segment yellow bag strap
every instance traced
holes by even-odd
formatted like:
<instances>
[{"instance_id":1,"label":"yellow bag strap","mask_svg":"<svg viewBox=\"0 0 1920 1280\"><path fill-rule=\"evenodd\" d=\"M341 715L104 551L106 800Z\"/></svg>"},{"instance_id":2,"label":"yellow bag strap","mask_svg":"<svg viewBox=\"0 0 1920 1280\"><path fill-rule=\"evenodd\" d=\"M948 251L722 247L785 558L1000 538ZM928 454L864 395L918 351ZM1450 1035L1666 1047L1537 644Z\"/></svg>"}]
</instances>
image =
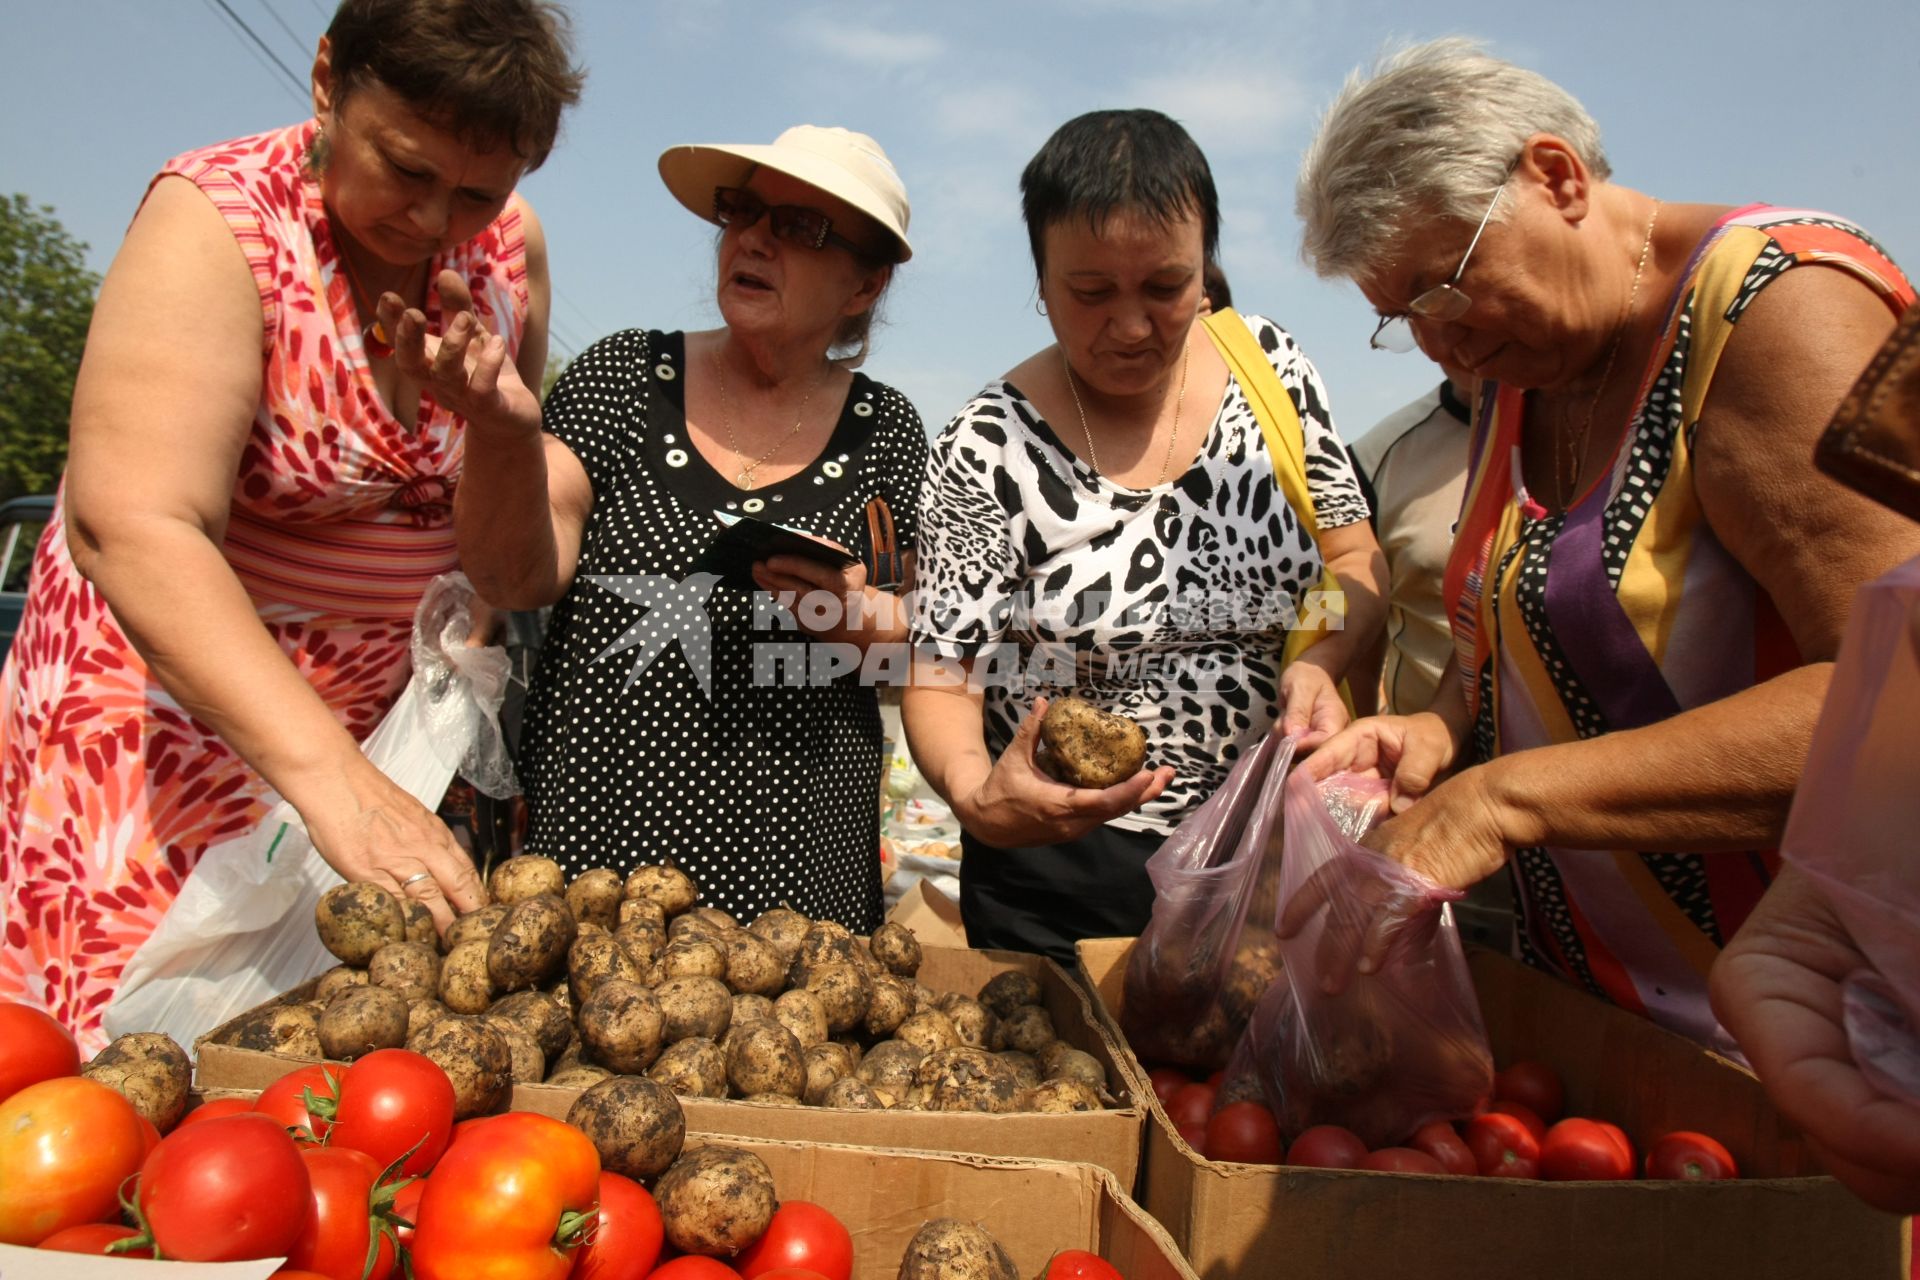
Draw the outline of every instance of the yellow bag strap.
<instances>
[{"instance_id":1,"label":"yellow bag strap","mask_svg":"<svg viewBox=\"0 0 1920 1280\"><path fill-rule=\"evenodd\" d=\"M1306 472L1303 427L1292 400L1252 331L1237 312L1228 307L1202 318L1202 323L1245 395L1264 436L1275 467L1276 478L1287 501L1317 543L1319 530Z\"/></svg>"}]
</instances>

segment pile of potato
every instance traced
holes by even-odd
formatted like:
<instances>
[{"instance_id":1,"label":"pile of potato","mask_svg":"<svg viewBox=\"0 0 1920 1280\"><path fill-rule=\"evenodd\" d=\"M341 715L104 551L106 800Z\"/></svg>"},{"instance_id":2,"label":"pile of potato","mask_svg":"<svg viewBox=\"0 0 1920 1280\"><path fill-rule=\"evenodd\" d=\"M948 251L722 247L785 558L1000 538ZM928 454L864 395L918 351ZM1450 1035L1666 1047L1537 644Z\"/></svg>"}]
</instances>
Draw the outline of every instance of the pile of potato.
<instances>
[{"instance_id":1,"label":"pile of potato","mask_svg":"<svg viewBox=\"0 0 1920 1280\"><path fill-rule=\"evenodd\" d=\"M586 1088L615 1077L641 1075L680 1096L861 1109L1069 1112L1112 1106L1102 1063L1058 1039L1035 980L1014 971L996 976L975 997L932 992L914 980L922 955L912 932L889 923L864 942L839 925L776 907L743 926L726 912L697 906L697 885L671 865L643 865L624 878L604 867L567 881L558 863L530 855L502 862L488 879L493 904L462 918L440 940L423 908L369 884L342 885L325 894L316 912L320 939L343 964L320 978L310 1000L259 1009L230 1028L223 1042L283 1054L348 1060L375 1049L403 1045L435 1059L453 1079L462 1117L504 1107L515 1082Z\"/></svg>"}]
</instances>

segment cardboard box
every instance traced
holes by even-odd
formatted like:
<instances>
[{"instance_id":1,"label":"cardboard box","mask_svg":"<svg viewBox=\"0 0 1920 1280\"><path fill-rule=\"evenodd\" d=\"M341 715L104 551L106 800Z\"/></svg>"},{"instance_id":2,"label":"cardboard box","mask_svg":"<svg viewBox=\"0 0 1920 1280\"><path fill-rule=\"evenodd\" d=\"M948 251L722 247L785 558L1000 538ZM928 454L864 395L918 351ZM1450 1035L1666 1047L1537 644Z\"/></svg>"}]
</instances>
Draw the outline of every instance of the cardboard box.
<instances>
[{"instance_id":1,"label":"cardboard box","mask_svg":"<svg viewBox=\"0 0 1920 1280\"><path fill-rule=\"evenodd\" d=\"M1484 1280L1488 1276L1596 1280L1665 1276L1861 1280L1908 1280L1907 1221L1870 1209L1816 1169L1802 1139L1779 1118L1750 1072L1676 1035L1497 954L1476 951L1469 960L1497 1062L1533 1057L1556 1066L1566 1082L1569 1111L1618 1122L1641 1150L1658 1133L1680 1128L1708 1131L1727 1145L1747 1177L1725 1183L1556 1183L1298 1169L1204 1161L1179 1137L1150 1093L1143 1201L1207 1280L1246 1275L1325 1280L1417 1274L1425 1280ZM1081 942L1080 969L1137 1083L1146 1077L1118 1029L1130 938Z\"/></svg>"},{"instance_id":2,"label":"cardboard box","mask_svg":"<svg viewBox=\"0 0 1920 1280\"><path fill-rule=\"evenodd\" d=\"M918 980L936 991L976 992L992 977L1009 969L1027 973L1038 981L1058 1035L1102 1062L1121 1108L1063 1115L942 1113L834 1110L691 1098L681 1099L689 1133L804 1141L821 1141L909 1150L947 1151L1084 1162L1109 1170L1126 1189L1134 1185L1140 1164L1145 1108L1117 1044L1093 1010L1086 993L1063 970L1044 958L1022 954L925 947ZM195 1043L197 1089L261 1089L304 1060L217 1044L225 1025ZM579 1090L522 1084L515 1088L512 1106L564 1118ZM309 994L304 986L279 999L294 1002Z\"/></svg>"}]
</instances>

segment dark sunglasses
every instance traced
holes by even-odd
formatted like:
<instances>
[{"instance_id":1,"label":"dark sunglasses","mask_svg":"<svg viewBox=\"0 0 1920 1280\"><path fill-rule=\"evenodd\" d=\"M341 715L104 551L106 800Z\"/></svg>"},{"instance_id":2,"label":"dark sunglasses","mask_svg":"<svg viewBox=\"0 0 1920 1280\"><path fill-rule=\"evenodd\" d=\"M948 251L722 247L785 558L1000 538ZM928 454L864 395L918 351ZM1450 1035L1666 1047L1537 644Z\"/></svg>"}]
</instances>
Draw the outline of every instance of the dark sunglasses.
<instances>
[{"instance_id":1,"label":"dark sunglasses","mask_svg":"<svg viewBox=\"0 0 1920 1280\"><path fill-rule=\"evenodd\" d=\"M742 188L721 186L714 190L714 219L724 227L749 228L767 216L772 234L791 243L814 250L833 244L861 257L864 251L851 241L833 232L831 218L817 209L795 205L768 205L751 191Z\"/></svg>"}]
</instances>

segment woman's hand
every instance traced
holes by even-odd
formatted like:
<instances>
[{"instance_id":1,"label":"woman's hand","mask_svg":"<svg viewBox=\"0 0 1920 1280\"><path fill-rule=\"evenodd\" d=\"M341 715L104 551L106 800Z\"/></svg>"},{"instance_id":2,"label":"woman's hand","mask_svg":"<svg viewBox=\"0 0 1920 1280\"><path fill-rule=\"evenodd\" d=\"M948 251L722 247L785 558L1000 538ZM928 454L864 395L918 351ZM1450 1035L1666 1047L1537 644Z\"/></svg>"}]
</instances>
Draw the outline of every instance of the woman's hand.
<instances>
[{"instance_id":1,"label":"woman's hand","mask_svg":"<svg viewBox=\"0 0 1920 1280\"><path fill-rule=\"evenodd\" d=\"M1279 687L1284 706L1280 732L1298 739L1298 747L1303 751L1318 747L1347 726L1351 718L1339 691L1337 680L1318 664L1303 656L1285 667L1281 674Z\"/></svg>"},{"instance_id":2,"label":"woman's hand","mask_svg":"<svg viewBox=\"0 0 1920 1280\"><path fill-rule=\"evenodd\" d=\"M793 614L799 627L817 640L856 644L863 649L876 638L877 612L867 590L867 570L863 561L839 568L796 555L776 555L752 565L752 576L757 587L775 596L776 602ZM848 549L831 539L814 539L843 552Z\"/></svg>"},{"instance_id":3,"label":"woman's hand","mask_svg":"<svg viewBox=\"0 0 1920 1280\"><path fill-rule=\"evenodd\" d=\"M315 807L313 813L301 813L317 852L347 881L375 883L397 896L414 898L426 905L442 935L457 916L486 905L487 893L469 855L458 845L445 823L407 792L370 766L350 783L350 802ZM431 879L411 879L424 871Z\"/></svg>"},{"instance_id":4,"label":"woman's hand","mask_svg":"<svg viewBox=\"0 0 1920 1280\"><path fill-rule=\"evenodd\" d=\"M1317 782L1342 772L1385 778L1391 783L1389 811L1400 814L1427 793L1456 760L1458 746L1444 719L1429 711L1407 716L1379 716L1358 720L1323 742L1302 765ZM1305 665L1297 661L1288 671Z\"/></svg>"},{"instance_id":5,"label":"woman's hand","mask_svg":"<svg viewBox=\"0 0 1920 1280\"><path fill-rule=\"evenodd\" d=\"M989 845L1005 848L1068 842L1149 803L1166 789L1175 773L1169 765L1146 771L1106 789L1075 788L1059 782L1040 770L1035 759L1040 723L1047 706L1046 698L1036 698L1032 712L1018 727L1015 737L977 786L953 798L956 815L969 833Z\"/></svg>"},{"instance_id":6,"label":"woman's hand","mask_svg":"<svg viewBox=\"0 0 1920 1280\"><path fill-rule=\"evenodd\" d=\"M470 423L486 429L537 436L542 421L538 396L523 382L503 336L487 333L474 311L468 285L453 271L442 271L438 283L445 326L441 337L429 334L425 315L391 292L381 296L376 308L378 324L391 339L402 375L425 386L438 403Z\"/></svg>"},{"instance_id":7,"label":"woman's hand","mask_svg":"<svg viewBox=\"0 0 1920 1280\"><path fill-rule=\"evenodd\" d=\"M1863 1199L1885 1211L1906 1214L1920 1212L1920 1107L1876 1091L1855 1065L1843 1021L1842 984L1849 975L1871 967L1817 885L1789 864L1718 958L1711 972L1710 993L1713 1011L1746 1053L1768 1094L1786 1118L1804 1132L1829 1171Z\"/></svg>"}]
</instances>

